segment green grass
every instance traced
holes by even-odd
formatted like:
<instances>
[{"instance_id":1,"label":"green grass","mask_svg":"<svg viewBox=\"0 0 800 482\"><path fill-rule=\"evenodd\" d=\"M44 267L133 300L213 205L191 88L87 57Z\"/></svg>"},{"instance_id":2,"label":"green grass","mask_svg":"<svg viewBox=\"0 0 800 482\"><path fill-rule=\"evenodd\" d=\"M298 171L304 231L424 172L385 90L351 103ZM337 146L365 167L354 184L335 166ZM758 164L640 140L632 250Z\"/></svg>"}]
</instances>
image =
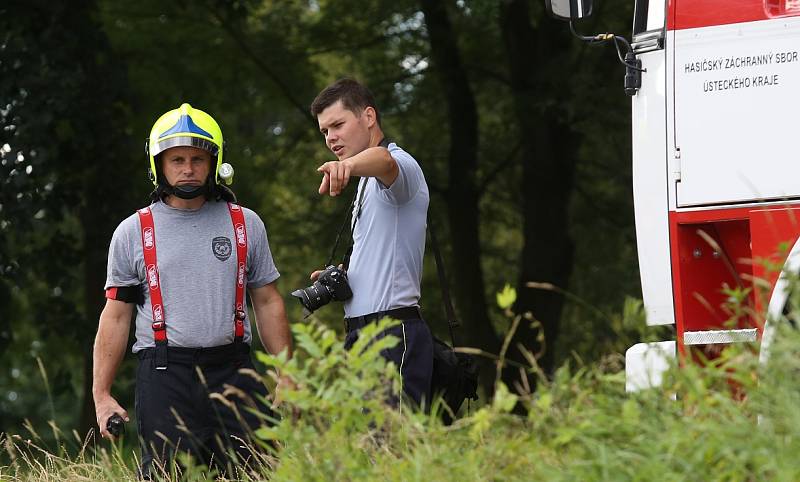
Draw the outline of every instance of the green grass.
<instances>
[{"instance_id":1,"label":"green grass","mask_svg":"<svg viewBox=\"0 0 800 482\"><path fill-rule=\"evenodd\" d=\"M261 361L297 379L297 388L284 393L283 420L275 426L258 430L259 443L266 452L258 465L235 476L243 480L316 481L343 480L463 481L598 480L644 481L723 480L800 480L800 333L785 326L779 334L769 367L760 367L752 346L733 346L703 368L692 364L670 372L662 388L631 394L625 393L621 356L611 356L592 366L564 365L551 381L542 381L534 394L514 394L499 384L494 398L465 414L451 426L442 425L436 416L388 408L382 402L387 390L398 390L397 372L376 354L394 339L385 338L369 346L365 339L348 354L334 332L319 323L294 326L297 354L292 360L259 354ZM134 480L136 460L130 448L40 450L35 436L4 435L3 439L5 466L0 467L0 480L29 481L72 480ZM183 480L214 480L202 467L192 467L183 472ZM369 326L366 336L386 326Z\"/></svg>"}]
</instances>

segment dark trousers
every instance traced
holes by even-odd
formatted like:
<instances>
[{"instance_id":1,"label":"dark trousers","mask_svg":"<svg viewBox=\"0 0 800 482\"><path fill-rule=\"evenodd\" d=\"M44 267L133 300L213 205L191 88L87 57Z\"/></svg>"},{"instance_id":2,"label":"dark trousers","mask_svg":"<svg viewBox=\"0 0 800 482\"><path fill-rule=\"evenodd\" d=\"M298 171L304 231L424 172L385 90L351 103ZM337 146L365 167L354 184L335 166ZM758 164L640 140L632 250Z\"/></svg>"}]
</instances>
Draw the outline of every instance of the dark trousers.
<instances>
[{"instance_id":1,"label":"dark trousers","mask_svg":"<svg viewBox=\"0 0 800 482\"><path fill-rule=\"evenodd\" d=\"M400 341L395 347L382 351L381 355L386 359L393 362L399 368L402 380L403 392L419 407L429 407L433 364L433 342L431 333L425 321L419 318L403 320L401 325L391 328L380 333L376 338L380 339L388 335L396 336ZM346 333L345 344L345 349L349 350L358 339L361 329L356 329Z\"/></svg>"},{"instance_id":2,"label":"dark trousers","mask_svg":"<svg viewBox=\"0 0 800 482\"><path fill-rule=\"evenodd\" d=\"M253 369L248 345L241 343L210 348L198 349L168 347L168 366L166 370L155 370L154 349L146 349L138 352L139 362L137 370L135 407L142 453L141 476L146 479L154 476L154 461L168 469L177 451L191 454L196 462L216 468L230 477L235 477L232 467L243 467L253 455L252 433L264 422L248 408L272 416L271 410L262 402L267 395L267 389L255 373L241 373L240 369ZM215 397L224 393L228 403L224 403Z\"/></svg>"}]
</instances>

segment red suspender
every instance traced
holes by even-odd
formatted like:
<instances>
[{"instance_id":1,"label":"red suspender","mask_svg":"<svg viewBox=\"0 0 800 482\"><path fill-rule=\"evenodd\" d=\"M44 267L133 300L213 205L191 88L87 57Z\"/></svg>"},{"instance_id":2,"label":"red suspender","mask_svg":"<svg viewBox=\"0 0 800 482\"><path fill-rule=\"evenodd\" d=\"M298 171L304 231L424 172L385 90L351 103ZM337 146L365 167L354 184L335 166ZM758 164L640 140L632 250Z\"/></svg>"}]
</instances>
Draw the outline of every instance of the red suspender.
<instances>
[{"instance_id":1,"label":"red suspender","mask_svg":"<svg viewBox=\"0 0 800 482\"><path fill-rule=\"evenodd\" d=\"M247 236L244 217L241 207L233 203L228 203L230 213L234 229L235 242L237 254L237 270L234 317L234 331L235 341L241 341L244 336L244 321L245 317L244 304L244 293L246 272L247 254Z\"/></svg>"},{"instance_id":2,"label":"red suspender","mask_svg":"<svg viewBox=\"0 0 800 482\"><path fill-rule=\"evenodd\" d=\"M167 336L156 251L155 234L152 212L149 207L138 210L138 214L140 221L146 278L149 289L152 308L154 338L157 345L167 345ZM243 211L237 204L227 203L233 224L237 256L237 261L234 318L234 342L242 342L244 337L244 322L246 314L244 310L244 293L246 273L247 253L247 236Z\"/></svg>"},{"instance_id":3,"label":"red suspender","mask_svg":"<svg viewBox=\"0 0 800 482\"><path fill-rule=\"evenodd\" d=\"M162 343L166 343L167 339L162 296L160 286L160 279L158 270L155 239L155 233L152 213L149 207L138 210L138 214L140 221L146 280L149 288L153 319L152 328L154 332L154 338L157 344Z\"/></svg>"}]
</instances>

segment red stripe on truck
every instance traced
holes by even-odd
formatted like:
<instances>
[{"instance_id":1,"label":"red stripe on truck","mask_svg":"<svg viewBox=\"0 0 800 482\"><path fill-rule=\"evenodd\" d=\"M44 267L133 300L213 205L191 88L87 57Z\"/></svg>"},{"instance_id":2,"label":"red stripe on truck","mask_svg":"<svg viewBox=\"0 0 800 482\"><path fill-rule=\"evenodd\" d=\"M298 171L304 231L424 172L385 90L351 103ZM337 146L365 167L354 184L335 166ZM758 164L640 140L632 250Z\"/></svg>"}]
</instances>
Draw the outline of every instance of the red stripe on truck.
<instances>
[{"instance_id":1,"label":"red stripe on truck","mask_svg":"<svg viewBox=\"0 0 800 482\"><path fill-rule=\"evenodd\" d=\"M800 16L800 7L795 0L669 0L667 12L668 16L667 25L668 30L678 30L765 20L772 18L792 16Z\"/></svg>"}]
</instances>

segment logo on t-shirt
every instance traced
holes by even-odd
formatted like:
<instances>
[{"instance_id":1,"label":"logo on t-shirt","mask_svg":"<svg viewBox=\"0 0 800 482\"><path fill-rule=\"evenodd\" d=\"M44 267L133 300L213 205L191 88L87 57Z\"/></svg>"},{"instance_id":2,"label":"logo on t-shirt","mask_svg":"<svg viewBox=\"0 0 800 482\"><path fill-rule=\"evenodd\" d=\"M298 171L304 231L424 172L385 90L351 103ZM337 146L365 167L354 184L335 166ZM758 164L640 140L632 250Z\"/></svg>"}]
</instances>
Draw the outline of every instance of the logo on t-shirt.
<instances>
[{"instance_id":1,"label":"logo on t-shirt","mask_svg":"<svg viewBox=\"0 0 800 482\"><path fill-rule=\"evenodd\" d=\"M232 244L229 238L225 237L215 237L212 241L212 251L215 257L221 261L226 261L230 257L232 250Z\"/></svg>"}]
</instances>

